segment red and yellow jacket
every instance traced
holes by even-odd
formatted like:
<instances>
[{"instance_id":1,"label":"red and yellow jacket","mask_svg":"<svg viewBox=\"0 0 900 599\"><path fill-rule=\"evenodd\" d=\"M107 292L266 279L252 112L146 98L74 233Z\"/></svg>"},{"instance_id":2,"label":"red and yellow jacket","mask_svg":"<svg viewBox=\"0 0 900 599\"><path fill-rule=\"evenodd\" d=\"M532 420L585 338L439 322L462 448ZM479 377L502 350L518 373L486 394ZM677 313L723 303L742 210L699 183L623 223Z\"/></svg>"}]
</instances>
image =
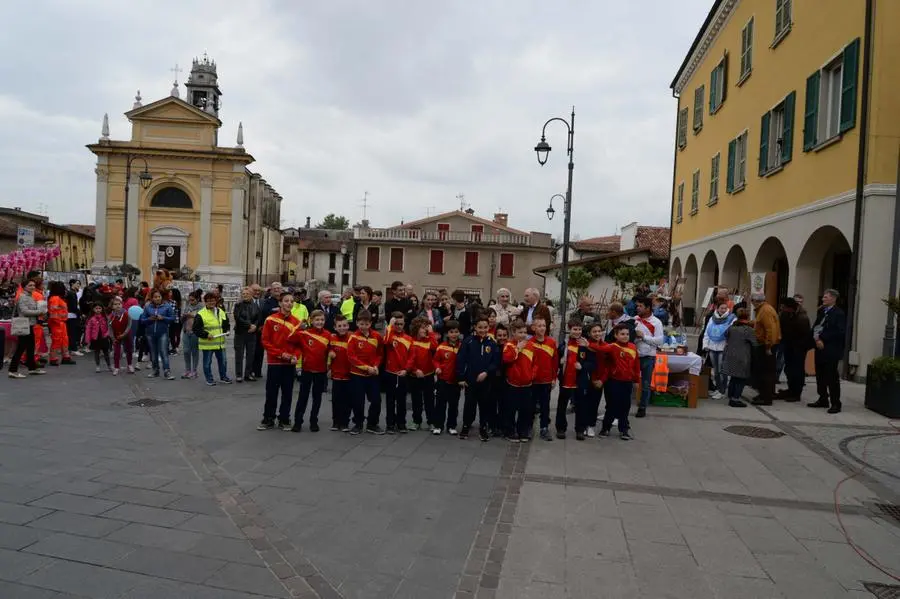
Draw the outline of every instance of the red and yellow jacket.
<instances>
[{"instance_id":1,"label":"red and yellow jacket","mask_svg":"<svg viewBox=\"0 0 900 599\"><path fill-rule=\"evenodd\" d=\"M538 341L536 337L532 337L528 342L527 346L533 353L533 360L535 368L534 384L552 384L558 376L559 364L556 341L546 336L542 341Z\"/></svg>"},{"instance_id":2,"label":"red and yellow jacket","mask_svg":"<svg viewBox=\"0 0 900 599\"><path fill-rule=\"evenodd\" d=\"M313 373L327 373L328 363L329 344L332 336L330 332L324 329L309 328L304 330L300 330L296 333L302 350L302 370Z\"/></svg>"},{"instance_id":3,"label":"red and yellow jacket","mask_svg":"<svg viewBox=\"0 0 900 599\"><path fill-rule=\"evenodd\" d=\"M439 345L434 353L433 364L435 370L440 369L438 376L438 380L448 384L457 384L456 369L456 360L461 342L457 342L455 345L448 342L444 342Z\"/></svg>"},{"instance_id":4,"label":"red and yellow jacket","mask_svg":"<svg viewBox=\"0 0 900 599\"><path fill-rule=\"evenodd\" d=\"M526 387L531 386L534 381L536 370L536 366L534 360L534 351L528 343L524 348L520 350L515 342L508 342L503 349L502 362L506 367L505 371L507 383L511 386L516 387Z\"/></svg>"},{"instance_id":5,"label":"red and yellow jacket","mask_svg":"<svg viewBox=\"0 0 900 599\"><path fill-rule=\"evenodd\" d=\"M578 376L579 372L576 367L579 361L579 352L584 351L578 344L578 339L570 337L569 336L566 347L565 362L562 366L562 370L560 373L561 388L574 389L578 387Z\"/></svg>"},{"instance_id":6,"label":"red and yellow jacket","mask_svg":"<svg viewBox=\"0 0 900 599\"><path fill-rule=\"evenodd\" d=\"M401 330L395 332L394 327L389 327L385 333L384 342L386 358L385 371L391 374L397 375L401 371L405 370L409 351L413 341L410 336Z\"/></svg>"},{"instance_id":7,"label":"red and yellow jacket","mask_svg":"<svg viewBox=\"0 0 900 599\"><path fill-rule=\"evenodd\" d=\"M605 344L599 349L598 370L603 367L605 380L610 380L637 383L641 382L640 362L637 350L634 344L630 342L623 346L617 343ZM599 363L606 363L600 368Z\"/></svg>"},{"instance_id":8,"label":"red and yellow jacket","mask_svg":"<svg viewBox=\"0 0 900 599\"><path fill-rule=\"evenodd\" d=\"M350 338L350 334L346 334L342 336L332 333L329 345L329 350L335 354L330 363L332 380L344 381L349 380L351 367L348 356L348 345Z\"/></svg>"},{"instance_id":9,"label":"red and yellow jacket","mask_svg":"<svg viewBox=\"0 0 900 599\"><path fill-rule=\"evenodd\" d=\"M414 340L409 350L405 367L408 375L414 375L416 370L421 370L426 377L434 373L433 357L437 344L432 337L424 339L420 339Z\"/></svg>"},{"instance_id":10,"label":"red and yellow jacket","mask_svg":"<svg viewBox=\"0 0 900 599\"><path fill-rule=\"evenodd\" d=\"M351 374L359 376L375 376L368 372L367 367L379 367L381 362L382 350L382 338L377 332L371 331L367 337L358 332L351 335L348 341L348 358L351 368Z\"/></svg>"},{"instance_id":11,"label":"red and yellow jacket","mask_svg":"<svg viewBox=\"0 0 900 599\"><path fill-rule=\"evenodd\" d=\"M267 318L264 324L262 334L262 344L266 352L267 363L271 365L291 365L290 360L283 359L282 354L290 354L300 359L301 355L301 350L297 343L298 338L295 334L299 329L300 321L291 315L284 316L280 311Z\"/></svg>"}]
</instances>

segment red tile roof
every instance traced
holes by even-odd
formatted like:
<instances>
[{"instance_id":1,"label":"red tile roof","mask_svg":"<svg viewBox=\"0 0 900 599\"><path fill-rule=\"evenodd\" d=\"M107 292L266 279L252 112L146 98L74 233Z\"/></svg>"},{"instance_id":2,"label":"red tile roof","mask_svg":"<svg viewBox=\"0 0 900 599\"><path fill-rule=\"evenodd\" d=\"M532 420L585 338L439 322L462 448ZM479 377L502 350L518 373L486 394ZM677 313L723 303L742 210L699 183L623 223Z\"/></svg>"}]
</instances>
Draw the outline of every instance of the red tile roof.
<instances>
[{"instance_id":1,"label":"red tile roof","mask_svg":"<svg viewBox=\"0 0 900 599\"><path fill-rule=\"evenodd\" d=\"M625 250L632 249L644 249L649 250L652 258L657 259L668 259L670 251L669 239L671 230L667 227L645 226L638 226L635 235L635 248L625 248ZM620 251L621 236L617 235L591 238L572 243L572 247L577 251L606 253Z\"/></svg>"},{"instance_id":2,"label":"red tile roof","mask_svg":"<svg viewBox=\"0 0 900 599\"><path fill-rule=\"evenodd\" d=\"M503 231L514 234L527 235L527 232L504 225L498 223L494 221L476 216L460 210L456 210L405 223L399 226L399 228L409 229L410 228L416 228L428 223L441 221L451 217L459 217Z\"/></svg>"},{"instance_id":3,"label":"red tile roof","mask_svg":"<svg viewBox=\"0 0 900 599\"><path fill-rule=\"evenodd\" d=\"M620 235L610 235L612 236L597 237L580 240L571 244L573 248L578 251L613 252L618 252L620 249Z\"/></svg>"}]
</instances>

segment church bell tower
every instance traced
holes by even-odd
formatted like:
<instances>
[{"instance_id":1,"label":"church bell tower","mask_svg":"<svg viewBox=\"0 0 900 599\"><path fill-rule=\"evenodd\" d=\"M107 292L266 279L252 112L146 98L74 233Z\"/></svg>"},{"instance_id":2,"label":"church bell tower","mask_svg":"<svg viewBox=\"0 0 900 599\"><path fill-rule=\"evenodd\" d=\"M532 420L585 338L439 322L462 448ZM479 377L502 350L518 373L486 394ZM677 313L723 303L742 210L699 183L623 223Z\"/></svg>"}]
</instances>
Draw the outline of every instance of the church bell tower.
<instances>
[{"instance_id":1,"label":"church bell tower","mask_svg":"<svg viewBox=\"0 0 900 599\"><path fill-rule=\"evenodd\" d=\"M216 67L216 63L205 54L200 59L194 58L191 71L186 84L187 95L186 100L196 107L218 117L221 104L221 97L222 93L218 87Z\"/></svg>"}]
</instances>

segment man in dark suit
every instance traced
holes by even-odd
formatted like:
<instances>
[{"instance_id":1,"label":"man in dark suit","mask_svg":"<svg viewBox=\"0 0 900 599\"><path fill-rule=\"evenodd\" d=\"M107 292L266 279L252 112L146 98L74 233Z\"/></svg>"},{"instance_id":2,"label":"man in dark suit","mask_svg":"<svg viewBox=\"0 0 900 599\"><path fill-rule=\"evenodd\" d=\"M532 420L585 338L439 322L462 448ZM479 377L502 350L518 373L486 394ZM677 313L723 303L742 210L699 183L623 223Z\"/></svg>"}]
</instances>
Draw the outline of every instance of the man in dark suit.
<instances>
[{"instance_id":1,"label":"man in dark suit","mask_svg":"<svg viewBox=\"0 0 900 599\"><path fill-rule=\"evenodd\" d=\"M334 306L332 302L332 295L330 291L326 290L320 290L317 297L318 303L309 311L320 310L325 313L325 329L333 333L335 332L335 328L334 323L335 317L339 312L338 307Z\"/></svg>"},{"instance_id":2,"label":"man in dark suit","mask_svg":"<svg viewBox=\"0 0 900 599\"><path fill-rule=\"evenodd\" d=\"M528 288L524 293L524 300L521 317L524 321L527 327L527 332L530 337L534 335L532 325L534 319L539 318L543 319L546 323L548 332L550 330L552 317L549 309L541 300L540 292L534 288Z\"/></svg>"},{"instance_id":3,"label":"man in dark suit","mask_svg":"<svg viewBox=\"0 0 900 599\"><path fill-rule=\"evenodd\" d=\"M815 351L815 365L818 400L807 405L818 408L828 408L828 414L838 414L841 410L841 395L838 365L844 354L846 325L846 314L836 304L840 294L836 290L828 289L823 293L822 306L818 311L812 331L812 338Z\"/></svg>"}]
</instances>

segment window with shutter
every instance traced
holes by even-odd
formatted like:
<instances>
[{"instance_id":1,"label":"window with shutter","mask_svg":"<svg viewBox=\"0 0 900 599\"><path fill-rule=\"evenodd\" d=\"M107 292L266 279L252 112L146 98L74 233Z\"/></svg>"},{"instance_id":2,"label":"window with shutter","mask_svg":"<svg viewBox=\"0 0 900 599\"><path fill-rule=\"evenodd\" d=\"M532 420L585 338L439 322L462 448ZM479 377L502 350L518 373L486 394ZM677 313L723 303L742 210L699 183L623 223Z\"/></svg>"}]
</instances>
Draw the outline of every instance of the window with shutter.
<instances>
[{"instance_id":1,"label":"window with shutter","mask_svg":"<svg viewBox=\"0 0 900 599\"><path fill-rule=\"evenodd\" d=\"M380 247L368 247L366 251L366 270L374 271L378 271L380 268Z\"/></svg>"},{"instance_id":2,"label":"window with shutter","mask_svg":"<svg viewBox=\"0 0 900 599\"><path fill-rule=\"evenodd\" d=\"M803 147L804 151L808 151L830 142L855 126L857 99L860 39L856 38L844 48L840 55L807 78L805 105Z\"/></svg>"},{"instance_id":3,"label":"window with shutter","mask_svg":"<svg viewBox=\"0 0 900 599\"><path fill-rule=\"evenodd\" d=\"M402 272L404 265L404 248L390 248L389 267L390 271L395 272Z\"/></svg>"},{"instance_id":4,"label":"window with shutter","mask_svg":"<svg viewBox=\"0 0 900 599\"><path fill-rule=\"evenodd\" d=\"M678 119L678 126L677 137L678 147L683 149L686 145L687 137L686 133L687 127L688 108L684 108L679 110Z\"/></svg>"},{"instance_id":5,"label":"window with shutter","mask_svg":"<svg viewBox=\"0 0 900 599\"><path fill-rule=\"evenodd\" d=\"M742 30L740 77L737 85L742 84L750 74L752 70L753 38L754 32L754 19L752 16Z\"/></svg>"},{"instance_id":6,"label":"window with shutter","mask_svg":"<svg viewBox=\"0 0 900 599\"><path fill-rule=\"evenodd\" d=\"M855 126L857 81L858 73L859 51L860 39L858 37L844 49L842 60L842 81L840 107L840 118L839 131L843 133Z\"/></svg>"},{"instance_id":7,"label":"window with shutter","mask_svg":"<svg viewBox=\"0 0 900 599\"><path fill-rule=\"evenodd\" d=\"M335 269L336 267L336 253L329 253L329 269Z\"/></svg>"},{"instance_id":8,"label":"window with shutter","mask_svg":"<svg viewBox=\"0 0 900 599\"><path fill-rule=\"evenodd\" d=\"M432 274L444 274L444 254L443 250L430 250L429 271Z\"/></svg>"},{"instance_id":9,"label":"window with shutter","mask_svg":"<svg viewBox=\"0 0 900 599\"><path fill-rule=\"evenodd\" d=\"M449 237L447 234L450 230L450 223L438 223L437 228L439 240L445 240Z\"/></svg>"},{"instance_id":10,"label":"window with shutter","mask_svg":"<svg viewBox=\"0 0 900 599\"><path fill-rule=\"evenodd\" d=\"M775 19L775 34L772 46L776 46L787 34L790 31L792 23L792 0L775 0L776 4Z\"/></svg>"},{"instance_id":11,"label":"window with shutter","mask_svg":"<svg viewBox=\"0 0 900 599\"><path fill-rule=\"evenodd\" d=\"M806 83L804 121L803 144L804 151L808 151L812 149L817 145L818 139L818 103L820 83L820 72L817 71L808 78Z\"/></svg>"},{"instance_id":12,"label":"window with shutter","mask_svg":"<svg viewBox=\"0 0 900 599\"><path fill-rule=\"evenodd\" d=\"M735 151L735 165L734 190L737 191L744 188L746 180L746 168L748 145L748 132L744 131L736 140Z\"/></svg>"},{"instance_id":13,"label":"window with shutter","mask_svg":"<svg viewBox=\"0 0 900 599\"><path fill-rule=\"evenodd\" d=\"M770 126L772 111L764 114L761 119L759 159L758 172L759 176L763 176L769 171L769 165L768 156L769 156Z\"/></svg>"},{"instance_id":14,"label":"window with shutter","mask_svg":"<svg viewBox=\"0 0 900 599\"><path fill-rule=\"evenodd\" d=\"M683 216L684 185L684 182L680 182L678 186L677 192L676 209L676 219L678 223L682 222Z\"/></svg>"},{"instance_id":15,"label":"window with shutter","mask_svg":"<svg viewBox=\"0 0 900 599\"><path fill-rule=\"evenodd\" d=\"M475 251L465 251L464 270L464 275L477 276L478 274L479 252Z\"/></svg>"},{"instance_id":16,"label":"window with shutter","mask_svg":"<svg viewBox=\"0 0 900 599\"><path fill-rule=\"evenodd\" d=\"M792 148L795 92L791 92L785 99L762 117L760 139L759 171L760 177L777 171L792 158Z\"/></svg>"},{"instance_id":17,"label":"window with shutter","mask_svg":"<svg viewBox=\"0 0 900 599\"><path fill-rule=\"evenodd\" d=\"M698 212L699 204L699 192L700 172L699 170L695 170L692 175L691 204L691 210L690 214L693 216Z\"/></svg>"},{"instance_id":18,"label":"window with shutter","mask_svg":"<svg viewBox=\"0 0 900 599\"><path fill-rule=\"evenodd\" d=\"M692 126L695 133L699 132L702 128L705 98L705 86L702 85L695 90L693 113L693 122Z\"/></svg>"},{"instance_id":19,"label":"window with shutter","mask_svg":"<svg viewBox=\"0 0 900 599\"><path fill-rule=\"evenodd\" d=\"M500 253L499 276L506 277L514 277L514 267L515 255L511 253Z\"/></svg>"},{"instance_id":20,"label":"window with shutter","mask_svg":"<svg viewBox=\"0 0 900 599\"><path fill-rule=\"evenodd\" d=\"M482 240L482 236L484 232L484 226L479 224L471 224L472 241L476 242L480 242Z\"/></svg>"},{"instance_id":21,"label":"window with shutter","mask_svg":"<svg viewBox=\"0 0 900 599\"><path fill-rule=\"evenodd\" d=\"M720 155L718 152L711 160L709 198L708 205L711 206L717 202L718 196L720 161Z\"/></svg>"},{"instance_id":22,"label":"window with shutter","mask_svg":"<svg viewBox=\"0 0 900 599\"><path fill-rule=\"evenodd\" d=\"M727 65L728 55L727 52L713 70L711 74L710 97L710 114L713 114L719 110L725 100L727 92Z\"/></svg>"},{"instance_id":23,"label":"window with shutter","mask_svg":"<svg viewBox=\"0 0 900 599\"><path fill-rule=\"evenodd\" d=\"M726 189L727 193L732 193L735 187L734 183L735 155L736 140L730 140L728 146L728 159L727 166Z\"/></svg>"},{"instance_id":24,"label":"window with shutter","mask_svg":"<svg viewBox=\"0 0 900 599\"><path fill-rule=\"evenodd\" d=\"M793 131L794 127L795 100L796 95L793 90L785 99L783 106L783 117L781 153L781 163L786 164L792 160Z\"/></svg>"}]
</instances>

